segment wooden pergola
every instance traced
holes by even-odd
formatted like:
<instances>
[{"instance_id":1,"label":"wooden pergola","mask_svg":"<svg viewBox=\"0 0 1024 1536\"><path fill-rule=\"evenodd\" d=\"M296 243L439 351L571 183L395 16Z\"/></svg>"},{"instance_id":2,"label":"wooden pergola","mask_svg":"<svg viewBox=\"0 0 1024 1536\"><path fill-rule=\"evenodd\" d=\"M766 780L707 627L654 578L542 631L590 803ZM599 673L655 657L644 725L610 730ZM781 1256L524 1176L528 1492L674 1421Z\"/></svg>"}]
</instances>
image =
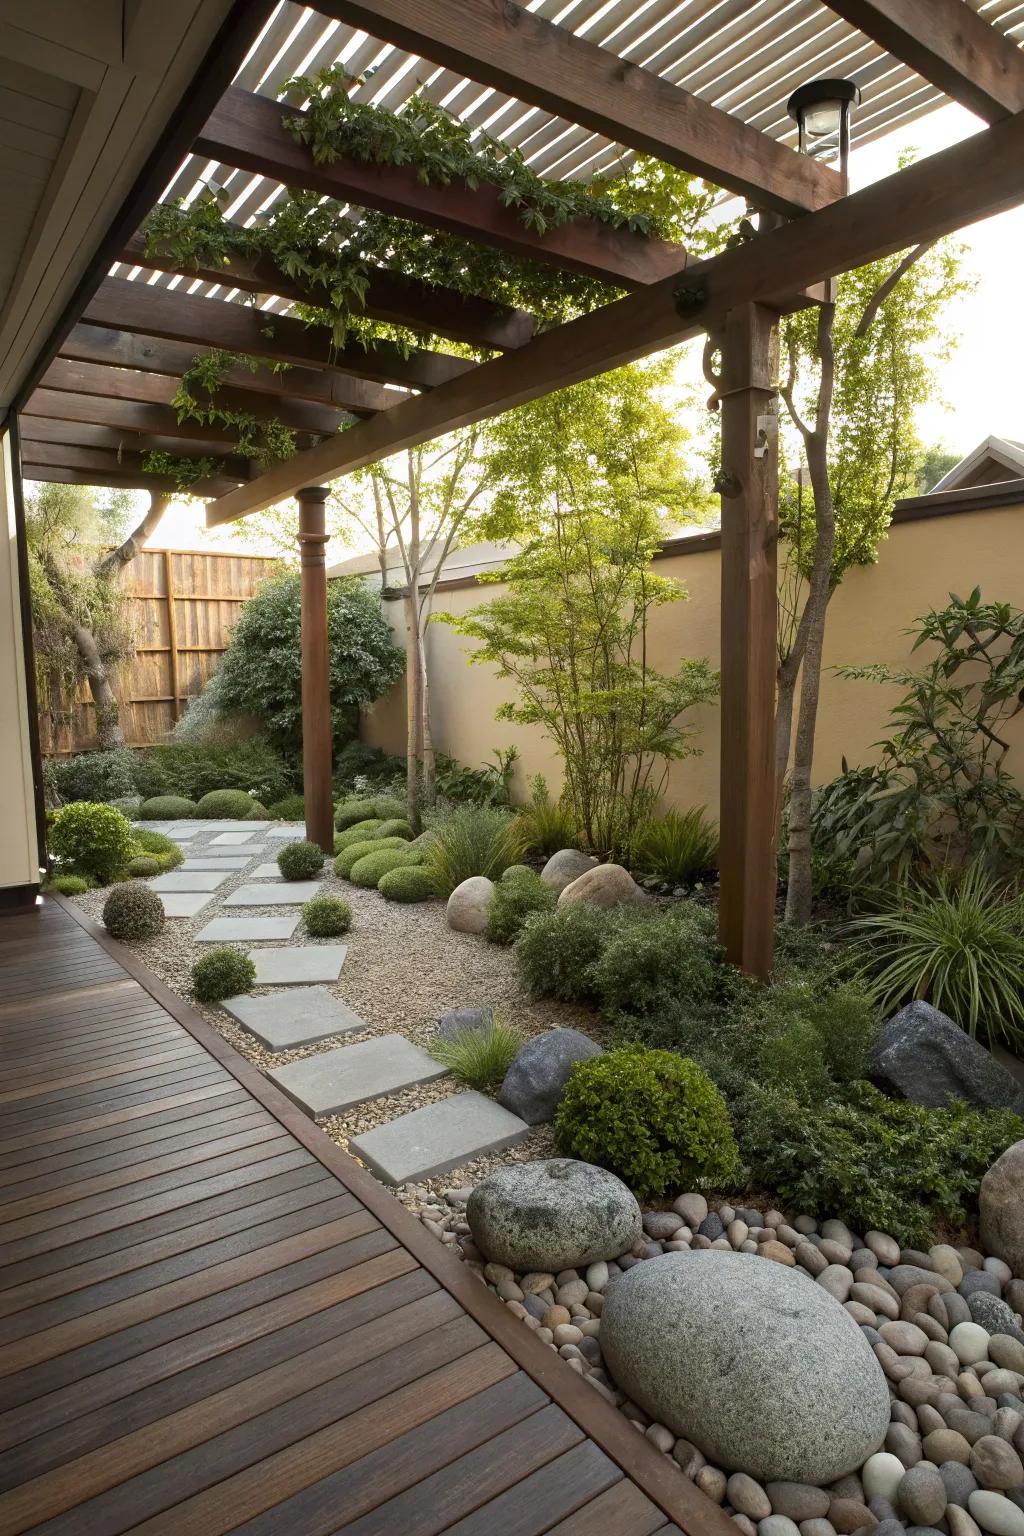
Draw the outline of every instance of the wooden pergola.
<instances>
[{"instance_id":1,"label":"wooden pergola","mask_svg":"<svg viewBox=\"0 0 1024 1536\"><path fill-rule=\"evenodd\" d=\"M721 932L730 959L757 974L771 965L775 892L773 725L776 666L777 461L774 430L773 332L782 313L813 303L832 276L1024 202L1024 52L967 0L831 0L814 11L856 30L869 73L887 60L904 83L909 70L919 78L918 100L941 94L968 107L987 125L974 135L850 196L840 173L686 89L685 50L670 79L583 35L511 0L317 0L321 15L495 93L627 149L653 155L745 198L762 216L755 237L709 260L688 262L684 249L587 219L533 234L490 186L423 186L409 169L344 160L320 165L281 123L297 109L237 84L224 94L192 144L193 153L220 166L321 194L603 281L621 296L559 327L536 333L531 315L382 268L370 275L366 315L496 353L484 363L429 349L331 347L329 334L287 314L287 305L317 297L261 263L182 272L146 253L141 235L125 239L118 266L64 330L56 354L19 404L22 473L28 478L170 490L140 468L146 450L222 458L222 472L205 485L212 528L297 495L302 566L304 762L308 835L329 848L332 832L330 710L327 660L324 502L329 481L387 456L695 336L711 335L722 358L722 571ZM283 373L234 369L219 400L296 429L301 451L263 474L233 454L230 433L178 420L170 402L191 359L210 347L289 364ZM261 306L223 300L274 295L272 335ZM766 60L754 46L739 71L754 80ZM1007 28L1014 10L997 0L985 6ZM171 286L152 276L160 268L180 279Z\"/></svg>"}]
</instances>

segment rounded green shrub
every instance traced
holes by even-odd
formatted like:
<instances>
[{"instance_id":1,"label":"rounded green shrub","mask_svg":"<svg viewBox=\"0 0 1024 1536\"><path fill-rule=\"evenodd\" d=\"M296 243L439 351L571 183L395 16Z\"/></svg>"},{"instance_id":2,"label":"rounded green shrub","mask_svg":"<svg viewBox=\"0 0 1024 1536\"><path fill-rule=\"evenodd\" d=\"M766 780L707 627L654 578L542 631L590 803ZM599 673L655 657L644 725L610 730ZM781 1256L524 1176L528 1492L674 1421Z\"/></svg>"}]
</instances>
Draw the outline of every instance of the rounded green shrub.
<instances>
[{"instance_id":1,"label":"rounded green shrub","mask_svg":"<svg viewBox=\"0 0 1024 1536\"><path fill-rule=\"evenodd\" d=\"M133 843L137 853L150 855L156 858L162 872L172 870L183 862L184 854L179 846L171 839L162 833L144 828L133 828Z\"/></svg>"},{"instance_id":2,"label":"rounded green shrub","mask_svg":"<svg viewBox=\"0 0 1024 1536\"><path fill-rule=\"evenodd\" d=\"M518 880L530 880L537 877L537 871L525 864L512 864L501 874L500 881L506 883Z\"/></svg>"},{"instance_id":3,"label":"rounded green shrub","mask_svg":"<svg viewBox=\"0 0 1024 1536\"><path fill-rule=\"evenodd\" d=\"M53 890L67 897L73 897L83 894L91 888L91 882L86 877L66 874L64 875L57 875L47 880L44 887L45 890Z\"/></svg>"},{"instance_id":4,"label":"rounded green shrub","mask_svg":"<svg viewBox=\"0 0 1024 1536\"><path fill-rule=\"evenodd\" d=\"M417 852L411 852L404 846L398 847L375 849L354 863L348 878L359 887L375 890L381 877L389 871L410 863L417 864L421 863L423 857Z\"/></svg>"},{"instance_id":5,"label":"rounded green shrub","mask_svg":"<svg viewBox=\"0 0 1024 1536\"><path fill-rule=\"evenodd\" d=\"M268 817L273 820L288 821L300 821L304 819L305 813L304 796L300 794L294 794L271 804L267 812Z\"/></svg>"},{"instance_id":6,"label":"rounded green shrub","mask_svg":"<svg viewBox=\"0 0 1024 1536\"><path fill-rule=\"evenodd\" d=\"M376 819L369 819L354 824L335 836L334 849L335 855L356 843L370 840L376 837L383 823Z\"/></svg>"},{"instance_id":7,"label":"rounded green shrub","mask_svg":"<svg viewBox=\"0 0 1024 1536\"><path fill-rule=\"evenodd\" d=\"M191 818L196 815L197 807L195 802L182 796L172 795L159 795L143 801L138 810L138 815L141 820L174 820L184 818Z\"/></svg>"},{"instance_id":8,"label":"rounded green shrub","mask_svg":"<svg viewBox=\"0 0 1024 1536\"><path fill-rule=\"evenodd\" d=\"M428 870L420 865L404 864L387 872L378 881L377 890L387 900L402 903L418 903L434 899L436 895L432 878Z\"/></svg>"},{"instance_id":9,"label":"rounded green shrub","mask_svg":"<svg viewBox=\"0 0 1024 1536\"><path fill-rule=\"evenodd\" d=\"M151 854L138 854L129 861L126 867L126 873L133 878L144 878L159 875L163 867L158 857Z\"/></svg>"},{"instance_id":10,"label":"rounded green shrub","mask_svg":"<svg viewBox=\"0 0 1024 1536\"><path fill-rule=\"evenodd\" d=\"M574 1064L555 1115L556 1140L561 1154L603 1166L623 1180L641 1201L660 1198L669 1190L728 1180L738 1171L739 1157L725 1101L706 1073L696 1063L671 1052L626 1046Z\"/></svg>"},{"instance_id":11,"label":"rounded green shrub","mask_svg":"<svg viewBox=\"0 0 1024 1536\"><path fill-rule=\"evenodd\" d=\"M387 837L398 836L410 841L413 836L413 828L406 819L400 817L382 821L377 832L377 837Z\"/></svg>"},{"instance_id":12,"label":"rounded green shrub","mask_svg":"<svg viewBox=\"0 0 1024 1536\"><path fill-rule=\"evenodd\" d=\"M286 880L306 880L314 878L323 868L325 857L323 851L318 845L307 840L300 840L283 845L277 857L277 864L282 876Z\"/></svg>"},{"instance_id":13,"label":"rounded green shrub","mask_svg":"<svg viewBox=\"0 0 1024 1536\"><path fill-rule=\"evenodd\" d=\"M255 964L242 950L229 946L218 946L205 954L192 966L192 982L194 995L201 1002L214 1003L247 991L255 981Z\"/></svg>"},{"instance_id":14,"label":"rounded green shrub","mask_svg":"<svg viewBox=\"0 0 1024 1536\"><path fill-rule=\"evenodd\" d=\"M509 879L505 876L496 884L488 910L486 936L490 942L506 946L513 944L520 934L528 916L532 913L552 910L556 904L555 894L541 879L537 873L522 866L513 866L522 872Z\"/></svg>"},{"instance_id":15,"label":"rounded green shrub","mask_svg":"<svg viewBox=\"0 0 1024 1536\"><path fill-rule=\"evenodd\" d=\"M257 800L253 800L248 815L243 819L250 820L265 820L269 819L269 814L266 806Z\"/></svg>"},{"instance_id":16,"label":"rounded green shrub","mask_svg":"<svg viewBox=\"0 0 1024 1536\"><path fill-rule=\"evenodd\" d=\"M317 937L333 937L346 933L351 925L351 909L348 902L341 898L330 895L320 895L309 900L303 905L302 913L307 931L310 935Z\"/></svg>"},{"instance_id":17,"label":"rounded green shrub","mask_svg":"<svg viewBox=\"0 0 1024 1536\"><path fill-rule=\"evenodd\" d=\"M408 845L404 839L379 839L369 838L347 846L334 860L334 872L339 878L350 879L354 864L364 857L387 848L404 848L408 853Z\"/></svg>"},{"instance_id":18,"label":"rounded green shrub","mask_svg":"<svg viewBox=\"0 0 1024 1536\"><path fill-rule=\"evenodd\" d=\"M610 936L612 923L610 915L586 902L580 902L563 909L531 914L527 919L516 942L516 960L521 982L536 997L551 997L561 1001L591 1000L595 995L593 968Z\"/></svg>"},{"instance_id":19,"label":"rounded green shrub","mask_svg":"<svg viewBox=\"0 0 1024 1536\"><path fill-rule=\"evenodd\" d=\"M105 900L102 914L104 926L114 939L129 942L152 938L159 934L164 927L165 917L163 904L158 894L148 886L131 882L114 886Z\"/></svg>"},{"instance_id":20,"label":"rounded green shrub","mask_svg":"<svg viewBox=\"0 0 1024 1536\"><path fill-rule=\"evenodd\" d=\"M408 815L408 808L405 802L393 796L378 796L373 799L373 814L381 820L406 819Z\"/></svg>"},{"instance_id":21,"label":"rounded green shrub","mask_svg":"<svg viewBox=\"0 0 1024 1536\"><path fill-rule=\"evenodd\" d=\"M374 800L366 798L357 798L343 801L336 807L335 816L335 825L338 831L343 831L358 823L375 817Z\"/></svg>"},{"instance_id":22,"label":"rounded green shrub","mask_svg":"<svg viewBox=\"0 0 1024 1536\"><path fill-rule=\"evenodd\" d=\"M56 812L50 825L48 839L49 850L53 856L69 867L67 872L91 876L101 884L109 884L124 867L135 851L130 823L122 813L105 804L89 802L75 802Z\"/></svg>"},{"instance_id":23,"label":"rounded green shrub","mask_svg":"<svg viewBox=\"0 0 1024 1536\"><path fill-rule=\"evenodd\" d=\"M253 798L243 790L233 789L219 789L204 794L196 805L195 814L200 819L225 819L236 820L249 818L253 808Z\"/></svg>"},{"instance_id":24,"label":"rounded green shrub","mask_svg":"<svg viewBox=\"0 0 1024 1536\"><path fill-rule=\"evenodd\" d=\"M593 980L603 1016L650 1045L670 1044L663 1031L680 1012L693 1014L713 999L721 975L720 950L713 911L690 902L685 902L630 920L619 918L592 970Z\"/></svg>"}]
</instances>

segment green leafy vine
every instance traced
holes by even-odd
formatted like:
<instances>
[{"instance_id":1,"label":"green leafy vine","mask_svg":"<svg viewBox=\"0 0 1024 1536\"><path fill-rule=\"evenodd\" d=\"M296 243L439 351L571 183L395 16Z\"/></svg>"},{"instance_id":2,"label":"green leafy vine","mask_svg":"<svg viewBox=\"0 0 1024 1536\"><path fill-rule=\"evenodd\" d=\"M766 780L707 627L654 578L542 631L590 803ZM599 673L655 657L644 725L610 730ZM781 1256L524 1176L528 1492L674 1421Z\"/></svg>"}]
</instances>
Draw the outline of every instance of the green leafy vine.
<instances>
[{"instance_id":1,"label":"green leafy vine","mask_svg":"<svg viewBox=\"0 0 1024 1536\"><path fill-rule=\"evenodd\" d=\"M194 488L197 483L207 479L221 468L219 461L210 457L192 458L179 456L165 452L149 451L144 454L142 460L143 473L170 478L180 495L195 495Z\"/></svg>"}]
</instances>

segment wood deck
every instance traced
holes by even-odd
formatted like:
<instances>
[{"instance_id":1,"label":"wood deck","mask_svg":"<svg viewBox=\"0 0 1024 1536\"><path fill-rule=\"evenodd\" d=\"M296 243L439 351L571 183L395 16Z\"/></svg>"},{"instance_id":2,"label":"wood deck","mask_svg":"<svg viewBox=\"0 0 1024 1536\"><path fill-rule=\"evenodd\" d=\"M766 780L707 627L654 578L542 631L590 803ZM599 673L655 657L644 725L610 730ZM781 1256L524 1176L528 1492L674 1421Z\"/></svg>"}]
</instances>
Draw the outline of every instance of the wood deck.
<instances>
[{"instance_id":1,"label":"wood deck","mask_svg":"<svg viewBox=\"0 0 1024 1536\"><path fill-rule=\"evenodd\" d=\"M0 920L0 1531L102 1536L128 1531L185 1536L349 1535L629 1536L683 1529L695 1536L735 1536L735 1526L517 1320L389 1194L159 982L64 903L50 899L35 913Z\"/></svg>"}]
</instances>

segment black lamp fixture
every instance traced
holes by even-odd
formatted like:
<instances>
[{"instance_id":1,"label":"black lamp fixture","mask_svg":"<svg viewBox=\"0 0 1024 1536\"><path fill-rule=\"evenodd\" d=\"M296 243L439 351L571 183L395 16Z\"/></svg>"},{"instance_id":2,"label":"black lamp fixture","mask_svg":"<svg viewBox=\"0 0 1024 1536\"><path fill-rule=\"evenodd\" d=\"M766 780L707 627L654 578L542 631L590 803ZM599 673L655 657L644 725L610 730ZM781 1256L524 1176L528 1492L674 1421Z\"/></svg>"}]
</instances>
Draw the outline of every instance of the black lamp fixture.
<instances>
[{"instance_id":1,"label":"black lamp fixture","mask_svg":"<svg viewBox=\"0 0 1024 1536\"><path fill-rule=\"evenodd\" d=\"M788 115L799 125L799 151L815 158L838 156L841 172L846 175L850 145L850 125L853 109L861 100L860 90L854 82L846 79L820 79L801 86L791 96L787 104Z\"/></svg>"}]
</instances>

